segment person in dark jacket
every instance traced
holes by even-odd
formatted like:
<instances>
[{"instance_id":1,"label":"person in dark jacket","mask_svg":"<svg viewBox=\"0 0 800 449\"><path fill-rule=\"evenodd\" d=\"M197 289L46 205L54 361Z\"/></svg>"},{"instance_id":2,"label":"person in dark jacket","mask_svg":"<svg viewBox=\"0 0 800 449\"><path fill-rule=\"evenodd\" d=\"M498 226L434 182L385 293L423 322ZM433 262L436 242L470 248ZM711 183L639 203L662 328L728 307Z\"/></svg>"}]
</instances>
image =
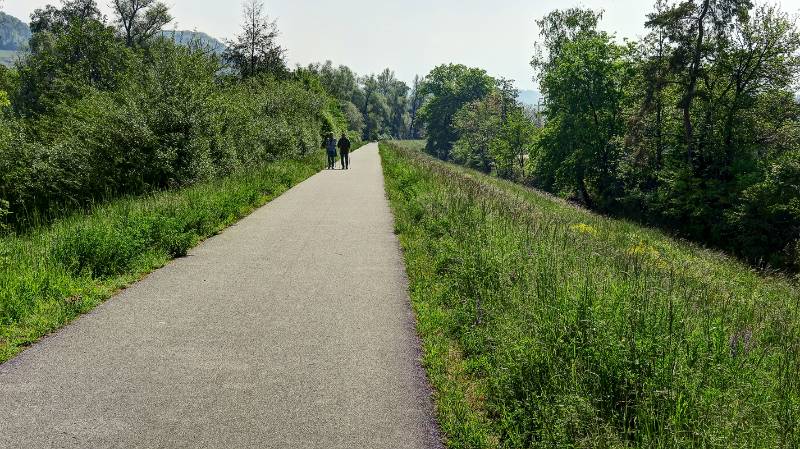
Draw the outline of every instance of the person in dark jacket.
<instances>
[{"instance_id":1,"label":"person in dark jacket","mask_svg":"<svg viewBox=\"0 0 800 449\"><path fill-rule=\"evenodd\" d=\"M351 148L351 142L344 132L338 142L338 147L340 151L342 167L343 170L348 170L350 163L349 153Z\"/></svg>"},{"instance_id":2,"label":"person in dark jacket","mask_svg":"<svg viewBox=\"0 0 800 449\"><path fill-rule=\"evenodd\" d=\"M323 148L325 148L327 152L328 160L328 169L330 170L335 169L335 161L337 153L336 149L337 145L336 139L333 133L331 131L323 142Z\"/></svg>"}]
</instances>

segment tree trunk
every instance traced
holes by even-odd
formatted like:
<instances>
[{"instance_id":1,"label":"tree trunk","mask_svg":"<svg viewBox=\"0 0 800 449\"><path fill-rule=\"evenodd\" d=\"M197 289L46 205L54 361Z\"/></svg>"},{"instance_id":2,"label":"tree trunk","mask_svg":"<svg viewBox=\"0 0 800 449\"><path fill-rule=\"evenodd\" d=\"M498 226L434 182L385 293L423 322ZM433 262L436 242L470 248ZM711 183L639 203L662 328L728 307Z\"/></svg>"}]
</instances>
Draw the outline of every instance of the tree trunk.
<instances>
[{"instance_id":1,"label":"tree trunk","mask_svg":"<svg viewBox=\"0 0 800 449\"><path fill-rule=\"evenodd\" d=\"M593 208L593 202L588 191L582 171L579 171L576 175L577 186L581 200L585 206L589 208Z\"/></svg>"},{"instance_id":2,"label":"tree trunk","mask_svg":"<svg viewBox=\"0 0 800 449\"><path fill-rule=\"evenodd\" d=\"M694 150L694 131L691 114L691 108L696 95L700 66L702 59L702 49L705 37L705 19L709 13L711 0L704 0L700 15L697 20L698 32L693 53L692 63L690 67L687 89L686 93L682 102L683 117L684 137L687 148L687 159L690 165L692 162Z\"/></svg>"}]
</instances>

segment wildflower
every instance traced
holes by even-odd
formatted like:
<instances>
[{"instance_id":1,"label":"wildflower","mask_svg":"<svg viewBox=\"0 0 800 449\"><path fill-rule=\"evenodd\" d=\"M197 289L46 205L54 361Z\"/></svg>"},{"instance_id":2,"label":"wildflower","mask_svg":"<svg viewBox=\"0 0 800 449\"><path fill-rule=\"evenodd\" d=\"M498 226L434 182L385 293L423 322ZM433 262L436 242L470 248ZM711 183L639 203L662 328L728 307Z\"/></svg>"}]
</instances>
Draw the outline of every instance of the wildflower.
<instances>
[{"instance_id":1,"label":"wildflower","mask_svg":"<svg viewBox=\"0 0 800 449\"><path fill-rule=\"evenodd\" d=\"M571 226L570 229L574 232L588 236L595 237L598 235L598 231L592 226L585 224L581 223L577 224Z\"/></svg>"},{"instance_id":2,"label":"wildflower","mask_svg":"<svg viewBox=\"0 0 800 449\"><path fill-rule=\"evenodd\" d=\"M628 255L647 258L655 260L660 260L661 256L660 252L655 248L646 244L645 242L640 242L638 245L634 246L628 250Z\"/></svg>"}]
</instances>

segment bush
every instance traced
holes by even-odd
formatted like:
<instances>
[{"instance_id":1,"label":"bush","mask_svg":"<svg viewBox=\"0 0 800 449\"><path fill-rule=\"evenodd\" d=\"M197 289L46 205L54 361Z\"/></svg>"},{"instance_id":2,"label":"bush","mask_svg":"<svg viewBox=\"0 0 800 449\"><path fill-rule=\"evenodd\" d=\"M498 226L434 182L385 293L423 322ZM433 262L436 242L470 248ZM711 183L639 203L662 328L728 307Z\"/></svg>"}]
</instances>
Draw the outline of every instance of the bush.
<instances>
[{"instance_id":1,"label":"bush","mask_svg":"<svg viewBox=\"0 0 800 449\"><path fill-rule=\"evenodd\" d=\"M61 101L48 94L46 112L27 119L0 119L0 197L10 203L5 220L20 229L58 217L70 211L121 196L189 185L232 173L239 169L277 160L304 156L319 148L323 130L345 130L346 124L337 103L323 91L296 81L278 81L268 78L253 78L244 82L219 74L219 60L200 49L181 47L159 39L137 55L122 81L111 90L82 84L79 94L67 96ZM31 72L41 61L33 58L20 69L26 83L32 83Z\"/></svg>"},{"instance_id":2,"label":"bush","mask_svg":"<svg viewBox=\"0 0 800 449\"><path fill-rule=\"evenodd\" d=\"M778 267L787 267L800 270L797 248L800 243L800 151L795 150L787 152L769 165L764 180L745 190L741 196L739 204L727 217L731 227L736 231L733 239L742 255L752 261L757 261Z\"/></svg>"}]
</instances>

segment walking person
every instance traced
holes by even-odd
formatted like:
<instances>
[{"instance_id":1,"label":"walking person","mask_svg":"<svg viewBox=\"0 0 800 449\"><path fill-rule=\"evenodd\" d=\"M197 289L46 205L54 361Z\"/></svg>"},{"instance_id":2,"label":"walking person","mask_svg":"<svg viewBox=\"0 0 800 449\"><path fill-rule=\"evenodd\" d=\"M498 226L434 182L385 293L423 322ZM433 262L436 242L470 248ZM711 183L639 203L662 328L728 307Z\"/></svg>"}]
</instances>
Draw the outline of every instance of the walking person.
<instances>
[{"instance_id":1,"label":"walking person","mask_svg":"<svg viewBox=\"0 0 800 449\"><path fill-rule=\"evenodd\" d=\"M351 147L351 143L345 133L343 133L337 144L340 151L341 156L342 170L349 170L350 161L349 154Z\"/></svg>"},{"instance_id":2,"label":"walking person","mask_svg":"<svg viewBox=\"0 0 800 449\"><path fill-rule=\"evenodd\" d=\"M335 169L335 161L337 153L337 141L332 131L326 137L323 143L323 148L325 148L327 152L328 160L328 165L327 169L331 170Z\"/></svg>"}]
</instances>

